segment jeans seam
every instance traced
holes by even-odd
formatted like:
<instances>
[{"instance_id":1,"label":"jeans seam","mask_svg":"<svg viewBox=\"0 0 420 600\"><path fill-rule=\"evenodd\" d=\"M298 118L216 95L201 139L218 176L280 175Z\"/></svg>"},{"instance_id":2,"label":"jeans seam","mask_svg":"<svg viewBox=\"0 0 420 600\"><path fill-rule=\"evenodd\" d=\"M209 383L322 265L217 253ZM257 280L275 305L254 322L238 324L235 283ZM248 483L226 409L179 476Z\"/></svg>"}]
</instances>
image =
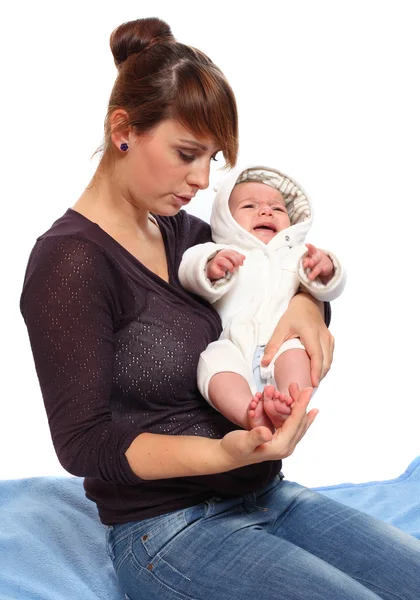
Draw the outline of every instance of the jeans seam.
<instances>
[{"instance_id":1,"label":"jeans seam","mask_svg":"<svg viewBox=\"0 0 420 600\"><path fill-rule=\"evenodd\" d=\"M109 557L112 561L114 560L115 556L112 545L111 546L110 539L111 531L109 528L106 532L105 539L106 551Z\"/></svg>"},{"instance_id":2,"label":"jeans seam","mask_svg":"<svg viewBox=\"0 0 420 600\"><path fill-rule=\"evenodd\" d=\"M113 560L114 566L115 572L116 570L117 574L121 567L127 559L128 557L129 559L132 554L132 536L131 536L128 544L125 550L118 559L119 560L115 560L115 554Z\"/></svg>"},{"instance_id":3,"label":"jeans seam","mask_svg":"<svg viewBox=\"0 0 420 600\"><path fill-rule=\"evenodd\" d=\"M156 564L166 556L171 549L173 544L179 540L179 536L186 533L186 532L190 533L192 528L199 524L204 517L201 517L180 531L168 542L164 546L155 556L156 557L151 557L151 564ZM172 569L178 572L171 564L164 560L165 563ZM191 580L185 575L179 572L179 574L186 578L189 582Z\"/></svg>"},{"instance_id":4,"label":"jeans seam","mask_svg":"<svg viewBox=\"0 0 420 600\"><path fill-rule=\"evenodd\" d=\"M118 534L118 530L115 531L114 538L114 542L115 546L120 542L126 540L126 537L127 538L133 534L132 529L134 528L142 522L140 521L138 522L133 522L133 525L129 528L123 533Z\"/></svg>"},{"instance_id":5,"label":"jeans seam","mask_svg":"<svg viewBox=\"0 0 420 600\"><path fill-rule=\"evenodd\" d=\"M191 578L188 577L188 576L181 572L163 558L165 555L162 556L158 555L156 557L156 565L158 561L161 562L165 563L171 570L175 572L183 578L190 582L191 582Z\"/></svg>"},{"instance_id":6,"label":"jeans seam","mask_svg":"<svg viewBox=\"0 0 420 600\"><path fill-rule=\"evenodd\" d=\"M371 582L365 581L357 577L349 575L354 579L354 580L358 582L363 586L368 589L370 589L373 593L377 593L382 598L381 593L385 592L387 595L391 595L396 600L404 600L406 599L389 591L388 589L377 586Z\"/></svg>"},{"instance_id":7,"label":"jeans seam","mask_svg":"<svg viewBox=\"0 0 420 600\"><path fill-rule=\"evenodd\" d=\"M151 570L142 566L138 561L133 552L131 558L138 571L146 573L144 574L151 578L155 584L162 588L166 591L170 593L179 600L199 600L194 597L188 596L170 587L167 583L163 581ZM168 566L172 568L169 564ZM164 561L167 565L166 561Z\"/></svg>"},{"instance_id":8,"label":"jeans seam","mask_svg":"<svg viewBox=\"0 0 420 600\"><path fill-rule=\"evenodd\" d=\"M146 531L148 536L151 537L156 534L160 532L160 531L168 526L168 524L171 524L181 518L185 519L185 509L184 509L170 515L170 517L165 519L165 514L161 515L162 519L158 522L157 522L155 526L147 530Z\"/></svg>"},{"instance_id":9,"label":"jeans seam","mask_svg":"<svg viewBox=\"0 0 420 600\"><path fill-rule=\"evenodd\" d=\"M274 528L280 527L288 517L293 511L299 499L306 491L305 487L304 489L301 490L288 507L281 515L281 519L275 519L273 522L272 526L269 531L270 534L272 532Z\"/></svg>"},{"instance_id":10,"label":"jeans seam","mask_svg":"<svg viewBox=\"0 0 420 600\"><path fill-rule=\"evenodd\" d=\"M203 518L211 517L213 515L215 506L215 501L211 498L204 503L206 506L205 512L204 513Z\"/></svg>"}]
</instances>

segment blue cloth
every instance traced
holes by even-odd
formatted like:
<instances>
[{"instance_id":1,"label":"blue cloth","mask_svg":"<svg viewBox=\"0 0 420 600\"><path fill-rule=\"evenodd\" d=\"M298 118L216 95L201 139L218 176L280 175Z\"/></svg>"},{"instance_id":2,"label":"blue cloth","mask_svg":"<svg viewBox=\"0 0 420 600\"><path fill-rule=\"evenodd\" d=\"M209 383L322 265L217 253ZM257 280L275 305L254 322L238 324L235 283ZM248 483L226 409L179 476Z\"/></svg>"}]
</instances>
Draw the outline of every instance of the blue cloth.
<instances>
[{"instance_id":1,"label":"blue cloth","mask_svg":"<svg viewBox=\"0 0 420 600\"><path fill-rule=\"evenodd\" d=\"M338 501L362 511L391 524L420 539L420 455L410 464L405 472L396 479L385 481L377 481L357 484L345 483L339 485L316 488L316 490Z\"/></svg>"},{"instance_id":2,"label":"blue cloth","mask_svg":"<svg viewBox=\"0 0 420 600\"><path fill-rule=\"evenodd\" d=\"M95 504L86 499L81 478L40 477L28 479L0 481L0 600L123 600L112 565L105 551L105 533L107 528L100 523Z\"/></svg>"},{"instance_id":3,"label":"blue cloth","mask_svg":"<svg viewBox=\"0 0 420 600\"><path fill-rule=\"evenodd\" d=\"M99 522L95 505L85 498L82 480L78 478L40 477L26 479L0 481L0 600L124 600L124 596L119 590L115 575L105 548L105 532L107 528ZM420 539L420 456L410 464L404 474L394 480L359 484L342 484L318 489L324 494L393 524Z\"/></svg>"}]
</instances>

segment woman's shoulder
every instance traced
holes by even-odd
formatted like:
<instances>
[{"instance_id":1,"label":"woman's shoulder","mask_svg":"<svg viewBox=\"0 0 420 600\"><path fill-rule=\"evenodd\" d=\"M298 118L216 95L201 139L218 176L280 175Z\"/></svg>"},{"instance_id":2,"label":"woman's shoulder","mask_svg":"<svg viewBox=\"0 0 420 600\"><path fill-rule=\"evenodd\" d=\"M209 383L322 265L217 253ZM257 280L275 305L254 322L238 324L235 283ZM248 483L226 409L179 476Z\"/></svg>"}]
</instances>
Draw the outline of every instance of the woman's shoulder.
<instances>
[{"instance_id":1,"label":"woman's shoulder","mask_svg":"<svg viewBox=\"0 0 420 600\"><path fill-rule=\"evenodd\" d=\"M116 250L112 239L97 225L72 209L68 209L65 214L54 222L49 229L37 238L29 257L26 269L22 294L23 297L35 282L44 286L46 281L65 281L78 280L83 285L87 285L94 280L100 281L101 286L115 287L115 275L118 270L118 262L115 258Z\"/></svg>"},{"instance_id":2,"label":"woman's shoulder","mask_svg":"<svg viewBox=\"0 0 420 600\"><path fill-rule=\"evenodd\" d=\"M32 266L54 262L58 265L68 262L81 262L85 263L102 261L108 254L112 254L113 246L109 236L96 224L72 209L69 209L59 218L41 235L37 238L28 261L28 268Z\"/></svg>"},{"instance_id":3,"label":"woman's shoulder","mask_svg":"<svg viewBox=\"0 0 420 600\"><path fill-rule=\"evenodd\" d=\"M53 223L43 234L38 237L38 240L66 235L81 234L85 234L98 227L97 225L85 217L80 213L70 208L66 212L56 220Z\"/></svg>"}]
</instances>

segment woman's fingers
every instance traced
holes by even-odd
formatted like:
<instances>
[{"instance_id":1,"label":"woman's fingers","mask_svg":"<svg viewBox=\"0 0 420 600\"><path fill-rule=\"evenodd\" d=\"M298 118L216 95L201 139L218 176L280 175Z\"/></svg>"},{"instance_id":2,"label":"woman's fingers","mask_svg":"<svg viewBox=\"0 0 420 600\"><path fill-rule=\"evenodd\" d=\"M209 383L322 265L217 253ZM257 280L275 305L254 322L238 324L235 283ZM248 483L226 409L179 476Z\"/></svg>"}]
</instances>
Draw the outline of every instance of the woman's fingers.
<instances>
[{"instance_id":1,"label":"woman's fingers","mask_svg":"<svg viewBox=\"0 0 420 600\"><path fill-rule=\"evenodd\" d=\"M273 435L268 428L263 426L260 426L253 429L249 433L249 437L248 442L250 446L250 449L254 450L260 446L260 445L265 443L271 441Z\"/></svg>"},{"instance_id":2,"label":"woman's fingers","mask_svg":"<svg viewBox=\"0 0 420 600\"><path fill-rule=\"evenodd\" d=\"M236 463L232 468L263 461L262 457L258 460L256 453L261 446L272 440L273 435L269 428L263 426L259 426L248 431L246 430L235 430L225 435L221 442L223 449Z\"/></svg>"},{"instance_id":3,"label":"woman's fingers","mask_svg":"<svg viewBox=\"0 0 420 600\"><path fill-rule=\"evenodd\" d=\"M294 401L291 414L284 423L282 427L276 431L271 446L273 450L278 452L281 459L291 455L295 448L312 424L319 410L314 409L307 413L307 408L313 392L313 388L306 388L300 392L296 384L292 384L288 389Z\"/></svg>"},{"instance_id":4,"label":"woman's fingers","mask_svg":"<svg viewBox=\"0 0 420 600\"><path fill-rule=\"evenodd\" d=\"M288 390L289 392L290 397L292 398L293 402L296 402L298 399L300 394L300 390L299 386L297 382L292 382L289 386Z\"/></svg>"},{"instance_id":5,"label":"woman's fingers","mask_svg":"<svg viewBox=\"0 0 420 600\"><path fill-rule=\"evenodd\" d=\"M307 420L305 432L306 434L306 432L312 424L319 412L319 410L314 408L315 409L311 409L307 415Z\"/></svg>"},{"instance_id":6,"label":"woman's fingers","mask_svg":"<svg viewBox=\"0 0 420 600\"><path fill-rule=\"evenodd\" d=\"M334 337L326 329L320 336L320 343L322 348L323 356L323 360L321 374L320 378L323 379L330 369L333 359L335 343Z\"/></svg>"},{"instance_id":7,"label":"woman's fingers","mask_svg":"<svg viewBox=\"0 0 420 600\"><path fill-rule=\"evenodd\" d=\"M321 330L309 327L300 331L300 339L310 359L311 365L311 382L314 387L318 387L320 382L328 372L332 363L335 343L334 338L327 329ZM283 331L281 325L278 325L275 332L275 336L267 344L260 364L264 367L268 365L279 348L284 341L293 337L298 337L295 335L287 335L286 331Z\"/></svg>"},{"instance_id":8,"label":"woman's fingers","mask_svg":"<svg viewBox=\"0 0 420 600\"><path fill-rule=\"evenodd\" d=\"M313 388L306 388L300 391L296 384L292 384L289 387L289 392L294 401L292 408L292 413L285 422L281 430L281 434L291 435L290 440L293 444L293 449L310 427L319 411L316 409L312 409L308 414L307 409L313 393ZM293 389L292 385L296 385L297 389Z\"/></svg>"},{"instance_id":9,"label":"woman's fingers","mask_svg":"<svg viewBox=\"0 0 420 600\"><path fill-rule=\"evenodd\" d=\"M282 324L284 323L280 320L272 336L266 345L263 356L261 360L261 364L263 367L268 366L271 361L280 347L286 340L298 337L298 335L291 335L289 328L286 321L284 321L285 325Z\"/></svg>"},{"instance_id":10,"label":"woman's fingers","mask_svg":"<svg viewBox=\"0 0 420 600\"><path fill-rule=\"evenodd\" d=\"M311 379L312 384L314 387L318 387L319 383L323 376L324 368L324 349L318 331L314 329L309 329L301 333L301 341L310 359Z\"/></svg>"}]
</instances>

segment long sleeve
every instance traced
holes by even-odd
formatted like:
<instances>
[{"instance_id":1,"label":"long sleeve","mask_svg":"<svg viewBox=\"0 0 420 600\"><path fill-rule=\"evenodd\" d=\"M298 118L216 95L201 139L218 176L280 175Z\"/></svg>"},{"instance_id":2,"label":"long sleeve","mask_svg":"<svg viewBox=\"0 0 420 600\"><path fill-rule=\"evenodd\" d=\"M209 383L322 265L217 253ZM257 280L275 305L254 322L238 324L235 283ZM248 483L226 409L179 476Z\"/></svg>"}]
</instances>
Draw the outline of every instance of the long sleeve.
<instances>
[{"instance_id":1,"label":"long sleeve","mask_svg":"<svg viewBox=\"0 0 420 600\"><path fill-rule=\"evenodd\" d=\"M219 280L211 282L206 275L206 270L207 262L217 254L220 250L231 249L239 251L235 246L229 246L208 242L203 244L199 244L190 248L184 253L180 266L178 274L181 285L188 291L200 296L209 302L214 303L227 293L235 283L237 273L229 274L225 277Z\"/></svg>"},{"instance_id":2,"label":"long sleeve","mask_svg":"<svg viewBox=\"0 0 420 600\"><path fill-rule=\"evenodd\" d=\"M112 384L114 355L114 330L118 317L118 301L109 261L94 243L71 237L45 238L36 244L30 259L21 299L21 309L28 331L36 368L45 405L54 446L62 466L74 475L97 478L107 482L135 484L141 481L132 471L125 456L126 450L138 433L133 428L113 422L109 402Z\"/></svg>"},{"instance_id":3,"label":"long sleeve","mask_svg":"<svg viewBox=\"0 0 420 600\"><path fill-rule=\"evenodd\" d=\"M302 265L302 260L305 258L306 254L299 260L298 276L304 291L308 291L315 299L325 302L329 302L339 297L344 289L346 282L346 272L339 261L336 256L327 250L323 250L331 259L334 265L335 272L328 284L323 284L317 277L313 282L309 279Z\"/></svg>"}]
</instances>

